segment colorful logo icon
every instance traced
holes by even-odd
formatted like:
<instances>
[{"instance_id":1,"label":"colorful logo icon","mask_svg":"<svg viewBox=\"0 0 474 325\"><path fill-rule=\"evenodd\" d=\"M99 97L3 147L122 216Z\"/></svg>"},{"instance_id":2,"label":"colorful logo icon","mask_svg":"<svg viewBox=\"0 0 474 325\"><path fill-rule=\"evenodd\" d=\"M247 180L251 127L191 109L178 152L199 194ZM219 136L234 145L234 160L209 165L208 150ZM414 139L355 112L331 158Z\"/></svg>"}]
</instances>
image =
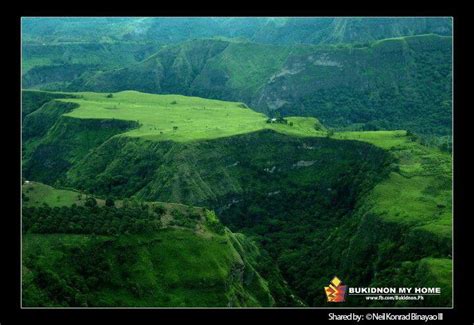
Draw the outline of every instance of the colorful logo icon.
<instances>
[{"instance_id":1,"label":"colorful logo icon","mask_svg":"<svg viewBox=\"0 0 474 325\"><path fill-rule=\"evenodd\" d=\"M347 287L346 285L342 285L342 282L336 275L331 281L328 287L324 287L328 302L344 302L345 300L346 289Z\"/></svg>"}]
</instances>

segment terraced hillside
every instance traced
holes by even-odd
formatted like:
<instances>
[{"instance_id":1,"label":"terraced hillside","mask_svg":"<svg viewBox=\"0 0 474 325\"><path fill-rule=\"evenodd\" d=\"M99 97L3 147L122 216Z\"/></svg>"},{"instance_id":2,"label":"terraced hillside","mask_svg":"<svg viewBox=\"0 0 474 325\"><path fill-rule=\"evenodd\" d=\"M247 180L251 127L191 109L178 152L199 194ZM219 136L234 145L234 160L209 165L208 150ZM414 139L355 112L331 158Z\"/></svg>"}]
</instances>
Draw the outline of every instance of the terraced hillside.
<instances>
[{"instance_id":1,"label":"terraced hillside","mask_svg":"<svg viewBox=\"0 0 474 325\"><path fill-rule=\"evenodd\" d=\"M76 93L56 95L67 97L48 101L24 117L24 137L23 176L30 181L37 181L60 187L67 186L88 194L117 201L129 198L204 206L217 212L218 218L234 232L239 231L255 240L262 254L267 254L280 271L261 271L262 279L277 279L283 277L297 298L290 300L291 295L278 280L270 280L270 294L278 305L289 305L301 300L307 306L326 305L323 288L335 273L351 286L385 285L390 286L434 285L442 287L442 295L419 302L400 302L396 304L447 306L451 304L451 160L450 154L420 144L415 136L405 131L349 132L329 132L314 118L292 117L272 121L242 104L174 95L154 95L128 91L119 93ZM128 239L120 237L103 252L107 256L115 256L116 248ZM269 305L268 300L252 297L234 305L256 304ZM352 298L342 305L376 305L380 303ZM151 298L137 298L129 304L152 304ZM196 301L180 302L188 305L213 304L214 300ZM25 91L25 98L38 97L42 93ZM107 297L92 304L113 304ZM254 270L265 269L255 257ZM164 298L157 303L167 304Z\"/></svg>"}]
</instances>

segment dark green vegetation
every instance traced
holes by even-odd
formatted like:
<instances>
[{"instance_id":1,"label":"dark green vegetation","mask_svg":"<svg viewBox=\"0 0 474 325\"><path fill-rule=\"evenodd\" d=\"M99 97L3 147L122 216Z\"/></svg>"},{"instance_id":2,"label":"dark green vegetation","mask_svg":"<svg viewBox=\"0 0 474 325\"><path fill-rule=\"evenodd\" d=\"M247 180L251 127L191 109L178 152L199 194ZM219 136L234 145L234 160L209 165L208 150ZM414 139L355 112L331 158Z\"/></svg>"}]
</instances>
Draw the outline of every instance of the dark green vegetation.
<instances>
[{"instance_id":1,"label":"dark green vegetation","mask_svg":"<svg viewBox=\"0 0 474 325\"><path fill-rule=\"evenodd\" d=\"M81 76L85 76L93 74L99 71L120 67L136 63L141 61L158 50L160 46L154 43L142 42L105 42L101 43L91 42L63 42L53 43L23 42L22 47L22 86L25 88L34 88L63 89L67 88L72 81Z\"/></svg>"},{"instance_id":2,"label":"dark green vegetation","mask_svg":"<svg viewBox=\"0 0 474 325\"><path fill-rule=\"evenodd\" d=\"M60 98L70 98L75 96L70 94L54 93L49 93L38 91L28 91L26 96L22 96L22 122L26 115L32 113L40 108L46 103L53 99ZM22 91L22 95L24 94Z\"/></svg>"},{"instance_id":3,"label":"dark green vegetation","mask_svg":"<svg viewBox=\"0 0 474 325\"><path fill-rule=\"evenodd\" d=\"M171 110L161 112L162 120L188 110L184 98L159 96L134 93L74 94L85 99L65 98L48 102L25 118L24 131L30 130L31 116L44 114L44 131L24 134L24 178L57 186L74 188L89 196L93 195L113 201L117 207L106 207L103 200L97 206L73 199L76 194L54 193L43 195L47 203L58 208L41 207L41 201L25 185L24 194L28 199L24 206L25 256L31 256L25 263L25 303L57 305L200 306L218 305L247 306L297 306L301 303L310 306L325 305L324 287L335 273L351 286L442 286L442 295L419 302L398 302L397 305L448 306L451 302L451 160L448 153L421 144L415 136L404 131L327 132L312 120L288 118L298 124L270 123L251 110L240 108L237 123L250 123L253 118L261 120L253 132L220 135L210 133L207 140L179 128L173 131L177 139L153 137L138 132L141 127L125 109L121 120L102 119L102 101L123 101L132 95L137 121L150 101L167 102ZM113 276L106 279L89 280L88 268L78 269L64 243L96 251L92 258L104 261L102 273L110 269ZM152 201L173 202L203 206L216 211L219 218L231 231L225 229L214 214L186 207L177 215L144 203ZM193 247L201 247L205 256L203 264L215 254L219 265L210 269L192 259ZM235 249L242 260L247 276L237 276L230 261ZM24 91L27 101L46 100L53 94ZM233 245L217 250L212 241L201 242L206 238L226 239ZM345 305L393 305L352 298ZM188 265L194 276L172 274L182 270L178 265ZM194 124L209 119L209 115L193 115ZM246 279L229 289L228 279ZM127 254L123 267L117 261L122 251ZM175 247L184 253L173 263L176 254ZM176 124L181 125L190 114L186 113ZM158 247L166 247L155 260ZM216 103L231 108L232 103ZM65 281L57 280L66 273Z\"/></svg>"}]
</instances>

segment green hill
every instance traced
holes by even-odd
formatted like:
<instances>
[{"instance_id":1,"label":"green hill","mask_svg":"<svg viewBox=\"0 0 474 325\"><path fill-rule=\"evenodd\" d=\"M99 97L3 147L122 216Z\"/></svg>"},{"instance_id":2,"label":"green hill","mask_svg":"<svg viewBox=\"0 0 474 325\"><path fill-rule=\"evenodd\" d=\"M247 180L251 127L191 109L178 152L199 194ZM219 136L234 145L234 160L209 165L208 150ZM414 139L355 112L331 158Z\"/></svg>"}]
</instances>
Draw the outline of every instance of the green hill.
<instances>
[{"instance_id":1,"label":"green hill","mask_svg":"<svg viewBox=\"0 0 474 325\"><path fill-rule=\"evenodd\" d=\"M220 219L233 232L238 231L254 238L262 254L267 254L298 297L308 306L326 305L323 288L335 273L351 286L361 286L381 284L392 286L422 285L426 282L441 285L443 294L421 302L409 302L409 306L422 305L448 306L451 302L451 158L449 154L421 144L413 134L402 131L327 132L316 119L300 117L269 124L263 115L237 103L174 95L153 95L127 91L119 93L75 93L73 98L62 98L51 100L24 118L24 149L23 174L27 180L41 181L51 185L74 188L86 193L120 200L131 197L144 201L161 201L203 206L216 211ZM104 254L116 255L115 250L130 239L120 238L105 249ZM127 300L108 300L94 295L94 304L111 304ZM291 304L285 294L273 295L279 305ZM349 306L375 304L354 298L343 305ZM276 277L262 271L262 277L279 287ZM149 304L150 300L139 295L130 304ZM251 304L268 300L250 298L239 304ZM181 303L198 306L203 300L192 300ZM110 228L105 224L99 229L120 229L120 224ZM143 263L155 265L155 261L146 257ZM40 129L31 127L36 121L42 121ZM262 270L257 257L254 269ZM179 302L179 298L169 298L170 304ZM39 94L25 91L24 97ZM63 233L68 231L68 224L64 223Z\"/></svg>"},{"instance_id":2,"label":"green hill","mask_svg":"<svg viewBox=\"0 0 474 325\"><path fill-rule=\"evenodd\" d=\"M77 108L63 116L84 119L113 119L131 121L137 121L139 127L123 134L124 136L163 141L168 140L181 142L219 138L266 129L274 129L282 132L301 135L316 134L324 135L322 127L315 118L306 119L295 117L288 118L288 124L274 123L267 123L267 117L248 108L245 104L176 95L154 95L141 93L133 91L126 91L114 94L109 98L106 94L88 93L76 93L81 98L64 100L64 102L79 104Z\"/></svg>"},{"instance_id":3,"label":"green hill","mask_svg":"<svg viewBox=\"0 0 474 325\"><path fill-rule=\"evenodd\" d=\"M157 44L152 42L86 42L76 41L74 42L63 42L55 43L22 42L22 86L25 88L31 88L46 87L50 89L64 89L74 80L84 75L92 74L100 71L117 68L137 63L156 52L161 47Z\"/></svg>"},{"instance_id":4,"label":"green hill","mask_svg":"<svg viewBox=\"0 0 474 325\"><path fill-rule=\"evenodd\" d=\"M207 307L275 306L277 299L291 304L292 299L276 268L271 267L267 256L261 254L253 242L241 234L234 234L220 224L214 213L205 209L165 203L123 203L120 208L103 206L93 207L62 204L62 208L23 206L23 306L29 306L124 307L164 307L168 306ZM63 203L71 196L67 191L52 189ZM34 183L37 191L45 186ZM258 271L263 271L269 280L264 279ZM27 185L23 192L32 195ZM46 197L44 203L50 202Z\"/></svg>"},{"instance_id":5,"label":"green hill","mask_svg":"<svg viewBox=\"0 0 474 325\"><path fill-rule=\"evenodd\" d=\"M310 116L319 118L326 126L336 128L350 128L354 130L407 129L420 134L442 136L451 135L452 37L432 35L420 35L381 40L358 45L316 46L281 46L217 40L197 40L164 47L159 52L140 63L123 68L96 73L75 79L69 86L62 89L111 92L131 89L145 92L165 94L179 94L243 102L258 111L271 115L278 113L284 116Z\"/></svg>"}]
</instances>

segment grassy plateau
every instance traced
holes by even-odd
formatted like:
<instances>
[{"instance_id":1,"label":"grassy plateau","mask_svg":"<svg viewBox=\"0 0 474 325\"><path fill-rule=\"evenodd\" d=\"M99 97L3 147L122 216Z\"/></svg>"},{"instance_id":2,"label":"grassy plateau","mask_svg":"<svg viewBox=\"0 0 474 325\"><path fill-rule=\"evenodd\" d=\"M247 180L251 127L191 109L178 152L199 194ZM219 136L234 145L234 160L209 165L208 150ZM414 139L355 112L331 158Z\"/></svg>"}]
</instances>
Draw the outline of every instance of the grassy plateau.
<instances>
[{"instance_id":1,"label":"grassy plateau","mask_svg":"<svg viewBox=\"0 0 474 325\"><path fill-rule=\"evenodd\" d=\"M151 140L168 140L180 142L219 138L252 132L270 128L285 133L304 136L313 135L324 135L322 127L315 118L292 117L288 118L288 122L293 122L293 126L266 122L268 118L264 114L258 113L248 108L243 103L230 102L177 95L160 95L146 94L134 91L122 91L107 98L107 94L86 92L75 94L81 98L68 99L64 101L80 104L78 108L64 115L66 116L84 119L115 119L137 121L141 126L122 135L133 137L140 137Z\"/></svg>"}]
</instances>

